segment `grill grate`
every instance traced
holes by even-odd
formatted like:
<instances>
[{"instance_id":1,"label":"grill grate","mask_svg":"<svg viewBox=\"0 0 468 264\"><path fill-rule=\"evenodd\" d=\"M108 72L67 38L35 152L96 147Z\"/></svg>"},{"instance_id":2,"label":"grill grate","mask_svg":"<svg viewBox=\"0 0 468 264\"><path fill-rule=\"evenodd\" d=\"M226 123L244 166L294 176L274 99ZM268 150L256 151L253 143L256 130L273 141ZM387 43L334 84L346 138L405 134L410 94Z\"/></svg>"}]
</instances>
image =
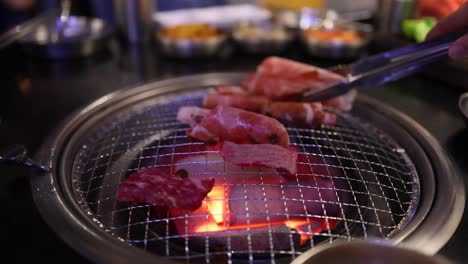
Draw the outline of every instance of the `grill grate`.
<instances>
[{"instance_id":1,"label":"grill grate","mask_svg":"<svg viewBox=\"0 0 468 264\"><path fill-rule=\"evenodd\" d=\"M208 151L190 151L203 143L192 141L185 136L186 127L175 119L178 107L186 105L199 105L206 89L202 91L191 92L149 99L136 106L124 109L89 131L76 156L73 168L72 178L76 199L84 211L103 228L122 240L156 254L194 263L242 262L251 263L258 260L269 262L288 262L306 250L320 243L331 243L337 239L364 239L368 237L390 239L408 222L416 207L419 197L419 182L414 166L403 150L381 131L348 113L339 113L337 126L312 129L288 127L292 143L307 159L299 162L302 166L311 167L306 173L287 183L268 183L268 170L253 172L247 170L242 174L257 173L261 184L254 184L247 181L235 184L240 193L237 202L245 204L245 210L239 213L247 222L245 229L228 231L221 235L215 232L190 233L188 229L192 221L208 221L209 215L176 215L149 205L134 206L116 201L116 190L128 175L140 169L162 166L161 160L175 160L182 156L205 155L207 160L189 161L220 169L216 171L224 181L215 183L223 189L233 188L230 178L238 172L232 171L221 161L208 158L212 153ZM307 230L298 230L281 227L271 220L279 215L289 220L300 215L307 223ZM262 216L266 225L261 231L248 221ZM248 210L256 200L264 204L263 211ZM321 213L308 212L309 203L319 204ZM183 223L186 232L174 232L174 222ZM299 177L311 177L316 183L307 185L301 183ZM275 188L281 191L279 198L271 199L269 191ZM298 203L304 203L303 210L290 211L291 206ZM317 219L321 219L325 228L317 232L316 228ZM297 243L299 235L306 235L311 238ZM330 211L331 206L338 208L339 214L333 215ZM313 199L306 198L311 191L318 195ZM281 213L274 208L277 204L284 209ZM323 180L329 181L329 185L324 186L319 183ZM234 202L225 193L223 200ZM327 199L331 192L338 200ZM254 185L260 186L255 194L252 190ZM290 192L298 193L295 197L289 196Z\"/></svg>"}]
</instances>

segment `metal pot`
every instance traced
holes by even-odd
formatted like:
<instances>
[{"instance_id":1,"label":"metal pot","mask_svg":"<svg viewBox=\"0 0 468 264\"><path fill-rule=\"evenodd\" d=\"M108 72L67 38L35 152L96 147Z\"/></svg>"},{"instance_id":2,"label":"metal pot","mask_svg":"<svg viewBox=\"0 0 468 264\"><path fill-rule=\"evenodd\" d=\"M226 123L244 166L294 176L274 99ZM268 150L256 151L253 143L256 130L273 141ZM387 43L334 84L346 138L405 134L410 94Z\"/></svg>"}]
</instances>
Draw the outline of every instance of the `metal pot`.
<instances>
[{"instance_id":1,"label":"metal pot","mask_svg":"<svg viewBox=\"0 0 468 264\"><path fill-rule=\"evenodd\" d=\"M149 41L151 38L153 27L153 16L156 6L156 0L113 0L114 12L115 18L120 32L124 34L125 38L131 43L140 43Z\"/></svg>"},{"instance_id":2,"label":"metal pot","mask_svg":"<svg viewBox=\"0 0 468 264\"><path fill-rule=\"evenodd\" d=\"M36 24L34 29L30 31L18 41L25 51L32 56L55 59L74 58L90 55L108 48L113 35L113 28L103 20L95 18L91 18L72 16L68 17L64 24L58 17L52 16L47 19L43 22Z\"/></svg>"}]
</instances>

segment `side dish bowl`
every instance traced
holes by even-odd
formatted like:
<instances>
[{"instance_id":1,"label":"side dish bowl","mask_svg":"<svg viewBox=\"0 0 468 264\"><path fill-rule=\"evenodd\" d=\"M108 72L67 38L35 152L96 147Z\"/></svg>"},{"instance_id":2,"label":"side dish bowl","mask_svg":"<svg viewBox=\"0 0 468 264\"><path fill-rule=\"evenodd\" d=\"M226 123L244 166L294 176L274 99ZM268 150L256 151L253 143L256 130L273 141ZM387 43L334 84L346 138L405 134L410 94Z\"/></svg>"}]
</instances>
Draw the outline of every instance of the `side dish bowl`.
<instances>
[{"instance_id":1,"label":"side dish bowl","mask_svg":"<svg viewBox=\"0 0 468 264\"><path fill-rule=\"evenodd\" d=\"M179 25L168 28L161 28L156 34L157 41L163 54L171 57L186 58L202 57L213 56L217 54L223 44L226 42L227 38L225 33L218 29L204 24L186 24L182 25Z\"/></svg>"},{"instance_id":2,"label":"side dish bowl","mask_svg":"<svg viewBox=\"0 0 468 264\"><path fill-rule=\"evenodd\" d=\"M282 26L270 23L255 24L251 23L242 23L232 29L232 38L244 52L260 54L277 54L284 50L288 44L293 40L293 33L287 30Z\"/></svg>"},{"instance_id":3,"label":"side dish bowl","mask_svg":"<svg viewBox=\"0 0 468 264\"><path fill-rule=\"evenodd\" d=\"M309 19L306 18L307 13L303 13L301 19L300 39L305 46L309 54L313 56L335 59L355 59L363 54L371 39L372 33L372 28L366 24L341 19L336 14L328 12L324 18L318 18L314 15ZM308 21L311 23L306 23Z\"/></svg>"}]
</instances>

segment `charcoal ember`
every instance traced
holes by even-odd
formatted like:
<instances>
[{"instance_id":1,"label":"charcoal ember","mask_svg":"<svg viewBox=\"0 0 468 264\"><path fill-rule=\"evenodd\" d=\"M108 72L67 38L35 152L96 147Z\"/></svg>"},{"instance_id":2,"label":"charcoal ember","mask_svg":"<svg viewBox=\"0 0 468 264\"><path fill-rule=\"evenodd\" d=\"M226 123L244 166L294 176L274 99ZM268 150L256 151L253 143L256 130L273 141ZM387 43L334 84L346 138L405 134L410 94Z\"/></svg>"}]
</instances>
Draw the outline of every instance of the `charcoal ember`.
<instances>
[{"instance_id":1,"label":"charcoal ember","mask_svg":"<svg viewBox=\"0 0 468 264\"><path fill-rule=\"evenodd\" d=\"M329 179L317 178L316 184L312 184L308 186L294 184L274 185L261 185L257 184L245 185L236 185L231 187L229 205L231 213L231 223L235 225L254 224L266 222L267 218L272 222L291 220L303 220L308 217L321 216L339 216L338 197L336 193L333 189L332 183Z\"/></svg>"},{"instance_id":2,"label":"charcoal ember","mask_svg":"<svg viewBox=\"0 0 468 264\"><path fill-rule=\"evenodd\" d=\"M192 237L190 238L191 242L199 246L206 245L206 236L208 236L210 247L221 250L230 249L234 251L264 251L268 252L271 250L289 250L300 247L300 235L292 230L284 224L278 224L280 225L275 225L256 228L232 230L232 229L221 231L205 233L200 233L201 236ZM271 234L271 241L270 238L270 232Z\"/></svg>"}]
</instances>

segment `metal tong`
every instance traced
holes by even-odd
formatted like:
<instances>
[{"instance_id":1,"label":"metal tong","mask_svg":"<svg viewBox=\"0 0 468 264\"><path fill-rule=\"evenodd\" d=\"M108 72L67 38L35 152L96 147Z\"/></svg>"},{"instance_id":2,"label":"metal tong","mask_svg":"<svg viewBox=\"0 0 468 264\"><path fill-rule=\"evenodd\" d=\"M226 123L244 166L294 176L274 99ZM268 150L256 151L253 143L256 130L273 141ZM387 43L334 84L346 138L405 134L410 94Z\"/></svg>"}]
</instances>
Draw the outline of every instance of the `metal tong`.
<instances>
[{"instance_id":1,"label":"metal tong","mask_svg":"<svg viewBox=\"0 0 468 264\"><path fill-rule=\"evenodd\" d=\"M422 69L431 64L448 58L448 49L451 44L460 37L468 32L467 28L466 30L452 33L448 35L418 44L405 47L389 51L365 58L349 65L339 65L330 70L337 72L346 77L346 79L338 83L326 88L307 91L300 96L303 101L316 101L329 99L346 93L353 88L369 88L402 78Z\"/></svg>"}]
</instances>

